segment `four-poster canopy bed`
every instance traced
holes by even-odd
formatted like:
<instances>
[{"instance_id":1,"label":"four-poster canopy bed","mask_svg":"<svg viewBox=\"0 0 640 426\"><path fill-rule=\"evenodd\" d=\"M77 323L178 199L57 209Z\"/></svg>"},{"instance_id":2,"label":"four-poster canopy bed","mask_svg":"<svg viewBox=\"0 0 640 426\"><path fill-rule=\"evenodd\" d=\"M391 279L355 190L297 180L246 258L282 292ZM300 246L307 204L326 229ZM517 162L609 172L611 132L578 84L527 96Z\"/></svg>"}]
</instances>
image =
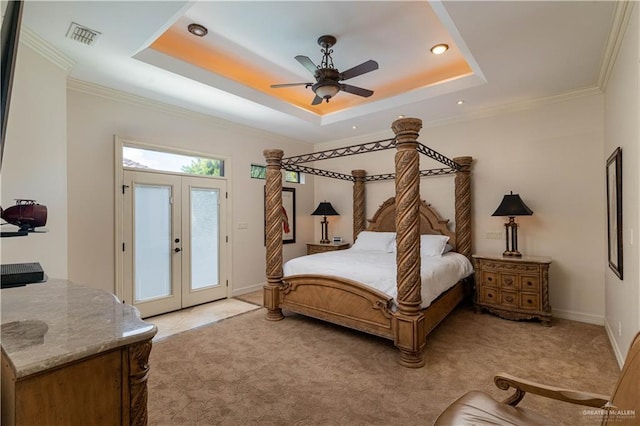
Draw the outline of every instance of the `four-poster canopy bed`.
<instances>
[{"instance_id":1,"label":"four-poster canopy bed","mask_svg":"<svg viewBox=\"0 0 640 426\"><path fill-rule=\"evenodd\" d=\"M283 159L283 150L264 150L267 166L266 189L266 268L267 282L264 287L264 305L267 310L266 319L275 321L283 319L282 309L328 321L393 340L400 353L400 365L416 368L425 365L422 351L428 333L454 309L465 298L462 280L444 292L427 307L422 308L420 239L422 234L439 234L448 236L454 250L469 259L471 255L471 157L458 157L451 160L419 143L417 138L423 122L415 118L402 118L391 124L396 138ZM281 169L353 181L353 230L354 242L361 231L395 232L395 247L397 296L395 300L387 294L351 279L319 274L283 275L283 263L281 229L281 198L282 178ZM301 165L302 163L392 148L396 148L394 174L367 176L365 170L353 170L351 176ZM428 204L420 200L420 176L455 174L455 232L448 229L447 224ZM365 207L365 182L395 179L395 196L386 201L375 214L367 227ZM444 164L446 168L419 171L419 156L420 152Z\"/></svg>"}]
</instances>

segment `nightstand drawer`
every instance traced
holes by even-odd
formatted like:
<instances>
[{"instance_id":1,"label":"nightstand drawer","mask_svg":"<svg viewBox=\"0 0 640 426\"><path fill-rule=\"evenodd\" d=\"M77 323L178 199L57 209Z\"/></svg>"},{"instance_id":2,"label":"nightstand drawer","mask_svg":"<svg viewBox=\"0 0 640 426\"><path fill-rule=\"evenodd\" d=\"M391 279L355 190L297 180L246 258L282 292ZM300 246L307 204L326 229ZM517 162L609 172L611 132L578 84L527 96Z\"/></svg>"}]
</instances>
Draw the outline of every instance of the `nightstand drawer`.
<instances>
[{"instance_id":1,"label":"nightstand drawer","mask_svg":"<svg viewBox=\"0 0 640 426\"><path fill-rule=\"evenodd\" d=\"M498 287L499 283L499 273L483 270L481 274L482 274L482 282L485 286L486 285L494 287Z\"/></svg>"},{"instance_id":2,"label":"nightstand drawer","mask_svg":"<svg viewBox=\"0 0 640 426\"><path fill-rule=\"evenodd\" d=\"M480 295L481 303L485 303L492 304L496 305L499 304L498 297L498 291L495 289L488 287L483 287Z\"/></svg>"},{"instance_id":3,"label":"nightstand drawer","mask_svg":"<svg viewBox=\"0 0 640 426\"><path fill-rule=\"evenodd\" d=\"M308 253L308 255L326 252L336 250L329 246L321 246L315 245L308 247L307 255Z\"/></svg>"},{"instance_id":4,"label":"nightstand drawer","mask_svg":"<svg viewBox=\"0 0 640 426\"><path fill-rule=\"evenodd\" d=\"M307 243L307 255L327 252L348 249L351 245L348 243Z\"/></svg>"},{"instance_id":5,"label":"nightstand drawer","mask_svg":"<svg viewBox=\"0 0 640 426\"><path fill-rule=\"evenodd\" d=\"M515 307L519 306L518 305L518 296L517 292L501 291L500 293L500 297L501 305Z\"/></svg>"},{"instance_id":6,"label":"nightstand drawer","mask_svg":"<svg viewBox=\"0 0 640 426\"><path fill-rule=\"evenodd\" d=\"M520 273L526 273L535 274L540 272L540 265L532 263L521 263L517 264L509 262L493 261L481 261L483 269L492 271L496 272L509 273L519 274Z\"/></svg>"},{"instance_id":7,"label":"nightstand drawer","mask_svg":"<svg viewBox=\"0 0 640 426\"><path fill-rule=\"evenodd\" d=\"M521 278L521 284L520 289L523 291L538 293L540 290L540 276L533 276L523 275Z\"/></svg>"},{"instance_id":8,"label":"nightstand drawer","mask_svg":"<svg viewBox=\"0 0 640 426\"><path fill-rule=\"evenodd\" d=\"M520 308L524 309L539 310L540 308L540 295L533 293L520 293Z\"/></svg>"},{"instance_id":9,"label":"nightstand drawer","mask_svg":"<svg viewBox=\"0 0 640 426\"><path fill-rule=\"evenodd\" d=\"M518 276L516 275L503 273L501 276L500 287L503 289L516 291L518 287L517 284L518 280Z\"/></svg>"}]
</instances>

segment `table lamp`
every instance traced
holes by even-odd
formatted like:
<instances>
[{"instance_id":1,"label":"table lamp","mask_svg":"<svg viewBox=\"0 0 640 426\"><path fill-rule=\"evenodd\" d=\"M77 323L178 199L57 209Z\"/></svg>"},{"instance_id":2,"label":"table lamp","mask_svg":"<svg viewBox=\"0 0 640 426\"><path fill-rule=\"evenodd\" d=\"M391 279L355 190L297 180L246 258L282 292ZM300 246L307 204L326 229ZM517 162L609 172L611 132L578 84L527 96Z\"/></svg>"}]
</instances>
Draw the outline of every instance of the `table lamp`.
<instances>
[{"instance_id":1,"label":"table lamp","mask_svg":"<svg viewBox=\"0 0 640 426\"><path fill-rule=\"evenodd\" d=\"M320 242L327 245L330 241L328 237L328 222L326 216L339 215L339 214L332 206L329 202L324 201L320 202L318 206L311 215L318 216L323 216L323 219L321 223L322 229L322 238Z\"/></svg>"},{"instance_id":2,"label":"table lamp","mask_svg":"<svg viewBox=\"0 0 640 426\"><path fill-rule=\"evenodd\" d=\"M532 215L533 211L527 207L518 194L514 194L511 190L509 195L505 195L501 203L492 215L493 216L505 216L509 217L509 221L505 223L506 243L506 249L502 256L511 257L522 257L522 254L518 251L517 232L518 225L515 221L515 216L528 215Z\"/></svg>"}]
</instances>

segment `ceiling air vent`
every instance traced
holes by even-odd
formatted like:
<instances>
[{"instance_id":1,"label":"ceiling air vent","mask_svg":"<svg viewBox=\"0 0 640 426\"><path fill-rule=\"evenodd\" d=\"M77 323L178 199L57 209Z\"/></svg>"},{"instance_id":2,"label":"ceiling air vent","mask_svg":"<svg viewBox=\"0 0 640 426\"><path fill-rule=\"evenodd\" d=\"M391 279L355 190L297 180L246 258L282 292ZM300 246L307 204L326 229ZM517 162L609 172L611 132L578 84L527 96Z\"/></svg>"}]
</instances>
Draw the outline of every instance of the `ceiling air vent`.
<instances>
[{"instance_id":1,"label":"ceiling air vent","mask_svg":"<svg viewBox=\"0 0 640 426\"><path fill-rule=\"evenodd\" d=\"M102 34L99 32L91 29L78 24L74 22L72 22L66 34L66 37L75 40L79 42L90 46L93 45L98 38Z\"/></svg>"}]
</instances>

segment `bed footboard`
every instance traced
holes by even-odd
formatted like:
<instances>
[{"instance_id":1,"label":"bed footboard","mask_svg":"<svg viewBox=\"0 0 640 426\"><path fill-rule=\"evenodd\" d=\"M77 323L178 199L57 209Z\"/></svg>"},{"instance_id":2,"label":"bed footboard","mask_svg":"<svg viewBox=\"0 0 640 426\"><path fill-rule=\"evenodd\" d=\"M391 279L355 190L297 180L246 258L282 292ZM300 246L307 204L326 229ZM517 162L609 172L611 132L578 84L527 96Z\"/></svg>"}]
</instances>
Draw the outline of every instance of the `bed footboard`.
<instances>
[{"instance_id":1,"label":"bed footboard","mask_svg":"<svg viewBox=\"0 0 640 426\"><path fill-rule=\"evenodd\" d=\"M420 352L427 336L464 298L463 282L459 282L436 299L429 307L424 309L414 318L405 318L398 312L392 312L392 297L354 281L338 277L307 274L284 277L282 285L278 287L277 306L283 309L337 324L392 340L398 348Z\"/></svg>"},{"instance_id":2,"label":"bed footboard","mask_svg":"<svg viewBox=\"0 0 640 426\"><path fill-rule=\"evenodd\" d=\"M383 293L364 286L357 282L342 278L318 275L296 275L283 278L283 284L280 288L279 295L280 307L287 310L345 326L393 340L392 319L392 298Z\"/></svg>"}]
</instances>

